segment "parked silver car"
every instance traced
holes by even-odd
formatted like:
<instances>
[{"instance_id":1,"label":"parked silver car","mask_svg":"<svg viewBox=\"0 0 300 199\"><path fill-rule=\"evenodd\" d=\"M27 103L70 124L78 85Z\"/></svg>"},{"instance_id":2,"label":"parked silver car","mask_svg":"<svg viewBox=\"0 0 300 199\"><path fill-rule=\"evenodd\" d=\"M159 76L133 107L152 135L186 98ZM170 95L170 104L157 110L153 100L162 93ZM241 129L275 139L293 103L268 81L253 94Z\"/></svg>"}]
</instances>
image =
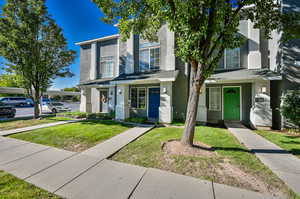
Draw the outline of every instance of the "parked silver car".
<instances>
[{"instance_id":1,"label":"parked silver car","mask_svg":"<svg viewBox=\"0 0 300 199\"><path fill-rule=\"evenodd\" d=\"M63 104L59 102L53 102L49 101L51 102L45 103L43 101L42 108L42 112L50 112L54 113L63 112L71 111L71 108L67 107Z\"/></svg>"},{"instance_id":2,"label":"parked silver car","mask_svg":"<svg viewBox=\"0 0 300 199\"><path fill-rule=\"evenodd\" d=\"M30 102L27 98L23 97L4 97L0 99L0 103L1 102L7 105L16 106L25 106L32 105L31 100Z\"/></svg>"}]
</instances>

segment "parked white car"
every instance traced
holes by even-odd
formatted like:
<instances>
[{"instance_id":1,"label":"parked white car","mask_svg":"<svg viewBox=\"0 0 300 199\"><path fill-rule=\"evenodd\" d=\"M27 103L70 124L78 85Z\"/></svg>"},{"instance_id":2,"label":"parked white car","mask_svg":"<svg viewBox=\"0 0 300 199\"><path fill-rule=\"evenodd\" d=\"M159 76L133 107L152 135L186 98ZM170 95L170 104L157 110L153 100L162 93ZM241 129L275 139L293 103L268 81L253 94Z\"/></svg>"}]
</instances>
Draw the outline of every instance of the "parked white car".
<instances>
[{"instance_id":1,"label":"parked white car","mask_svg":"<svg viewBox=\"0 0 300 199\"><path fill-rule=\"evenodd\" d=\"M67 107L63 104L59 102L50 102L46 103L43 103L42 106L42 112L53 112L51 113L66 112L71 111L71 108Z\"/></svg>"}]
</instances>

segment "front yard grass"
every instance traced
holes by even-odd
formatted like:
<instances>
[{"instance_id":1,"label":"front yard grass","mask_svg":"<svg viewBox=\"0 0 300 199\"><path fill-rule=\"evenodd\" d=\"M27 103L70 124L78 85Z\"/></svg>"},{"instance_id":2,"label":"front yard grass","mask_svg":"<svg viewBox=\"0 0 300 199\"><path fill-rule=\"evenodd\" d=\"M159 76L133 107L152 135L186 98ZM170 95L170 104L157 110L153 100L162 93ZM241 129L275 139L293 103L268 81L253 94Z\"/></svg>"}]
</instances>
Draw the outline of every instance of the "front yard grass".
<instances>
[{"instance_id":1,"label":"front yard grass","mask_svg":"<svg viewBox=\"0 0 300 199\"><path fill-rule=\"evenodd\" d=\"M18 179L13 176L2 171L0 171L0 199L34 199L32 198L41 199L59 199L60 197L41 189L24 181Z\"/></svg>"},{"instance_id":2,"label":"front yard grass","mask_svg":"<svg viewBox=\"0 0 300 199\"><path fill-rule=\"evenodd\" d=\"M97 144L129 129L130 126L113 121L109 120L85 120L74 123L56 126L47 128L39 129L23 133L17 134L10 136L10 137L27 141L35 143L42 144L55 147L77 152L83 151Z\"/></svg>"},{"instance_id":3,"label":"front yard grass","mask_svg":"<svg viewBox=\"0 0 300 199\"><path fill-rule=\"evenodd\" d=\"M22 119L4 120L0 120L0 130L7 130L21 128L26 127L43 124L51 123L55 122L62 121L70 120L70 118L62 117L44 117L46 118L38 119Z\"/></svg>"},{"instance_id":4,"label":"front yard grass","mask_svg":"<svg viewBox=\"0 0 300 199\"><path fill-rule=\"evenodd\" d=\"M285 133L271 131L261 130L257 130L256 132L260 135L267 139L275 144L288 151L299 158L300 158L300 134L299 136L295 135L289 135Z\"/></svg>"},{"instance_id":5,"label":"front yard grass","mask_svg":"<svg viewBox=\"0 0 300 199\"><path fill-rule=\"evenodd\" d=\"M225 129L208 127L196 127L195 137L195 141L201 142L211 146L215 149L216 155L211 157L168 154L162 150L162 143L172 139L180 139L183 131L183 128L157 128L146 134L132 143L128 145L112 157L113 160L124 162L126 163L166 170L177 173L213 181L219 183L226 184L246 189L274 195L283 195L292 198L298 198L294 193L290 191L284 183L265 166L251 153L243 146L239 142L230 132Z\"/></svg>"}]
</instances>

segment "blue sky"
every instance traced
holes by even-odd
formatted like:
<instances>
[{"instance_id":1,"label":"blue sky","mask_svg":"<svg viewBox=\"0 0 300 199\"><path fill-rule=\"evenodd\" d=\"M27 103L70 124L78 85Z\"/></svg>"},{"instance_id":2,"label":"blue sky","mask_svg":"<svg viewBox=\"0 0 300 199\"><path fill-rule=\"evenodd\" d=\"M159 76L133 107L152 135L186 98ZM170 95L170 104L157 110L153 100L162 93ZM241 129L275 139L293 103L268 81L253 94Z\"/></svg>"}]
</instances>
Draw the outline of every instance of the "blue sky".
<instances>
[{"instance_id":1,"label":"blue sky","mask_svg":"<svg viewBox=\"0 0 300 199\"><path fill-rule=\"evenodd\" d=\"M117 33L119 31L114 26L103 23L100 19L102 15L101 11L97 7L96 5L91 2L91 0L47 0L48 11L56 21L59 26L64 30L64 34L68 41L69 48L77 51L77 57L74 64L71 65L71 71L76 75L71 78L60 78L56 79L51 89L58 89L75 86L79 83L79 62L80 64L79 55L79 47L75 45L76 42L81 41L92 39ZM5 2L5 0L0 0L0 9ZM0 57L0 63L4 59ZM0 71L1 74L4 71Z\"/></svg>"}]
</instances>

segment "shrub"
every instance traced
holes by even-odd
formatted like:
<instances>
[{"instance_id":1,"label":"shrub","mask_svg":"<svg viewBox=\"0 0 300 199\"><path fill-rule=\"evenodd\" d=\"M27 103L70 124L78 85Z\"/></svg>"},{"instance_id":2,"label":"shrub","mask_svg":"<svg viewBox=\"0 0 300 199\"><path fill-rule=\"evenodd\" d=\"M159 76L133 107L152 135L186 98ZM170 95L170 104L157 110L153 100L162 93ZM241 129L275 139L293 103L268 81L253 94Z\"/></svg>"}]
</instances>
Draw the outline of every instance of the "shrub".
<instances>
[{"instance_id":1,"label":"shrub","mask_svg":"<svg viewBox=\"0 0 300 199\"><path fill-rule=\"evenodd\" d=\"M291 91L287 93L282 97L282 99L281 110L282 114L287 120L295 125L299 128L300 128L300 91Z\"/></svg>"},{"instance_id":2,"label":"shrub","mask_svg":"<svg viewBox=\"0 0 300 199\"><path fill-rule=\"evenodd\" d=\"M147 120L147 118L143 117L132 117L128 118L124 121L135 123L145 123Z\"/></svg>"},{"instance_id":3,"label":"shrub","mask_svg":"<svg viewBox=\"0 0 300 199\"><path fill-rule=\"evenodd\" d=\"M83 112L64 112L60 113L55 114L58 116L69 117L78 119L85 118L87 117L87 113Z\"/></svg>"}]
</instances>

